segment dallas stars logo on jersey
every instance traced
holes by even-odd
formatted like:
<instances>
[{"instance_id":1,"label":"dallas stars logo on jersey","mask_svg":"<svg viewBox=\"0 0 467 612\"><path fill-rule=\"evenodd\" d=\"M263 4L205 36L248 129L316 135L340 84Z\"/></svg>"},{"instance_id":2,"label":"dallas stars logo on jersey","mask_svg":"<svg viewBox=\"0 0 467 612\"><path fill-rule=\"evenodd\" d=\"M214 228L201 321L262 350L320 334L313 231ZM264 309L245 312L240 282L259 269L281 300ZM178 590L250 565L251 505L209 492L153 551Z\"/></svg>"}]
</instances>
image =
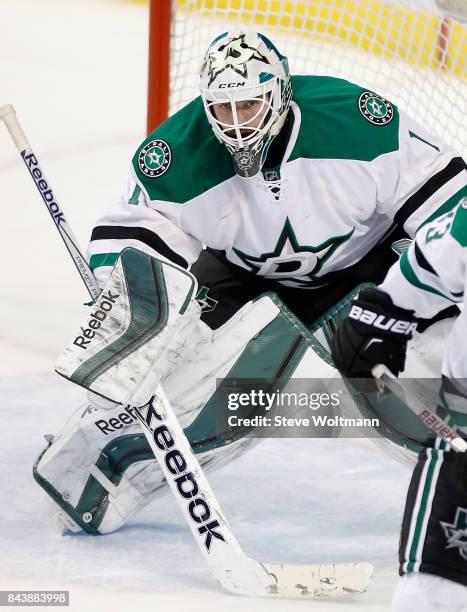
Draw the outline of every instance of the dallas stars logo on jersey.
<instances>
[{"instance_id":1,"label":"dallas stars logo on jersey","mask_svg":"<svg viewBox=\"0 0 467 612\"><path fill-rule=\"evenodd\" d=\"M138 156L138 166L141 172L146 176L152 178L158 177L165 173L169 168L171 161L171 151L169 145L164 141L160 139L156 139L149 142L142 148Z\"/></svg>"},{"instance_id":2,"label":"dallas stars logo on jersey","mask_svg":"<svg viewBox=\"0 0 467 612\"><path fill-rule=\"evenodd\" d=\"M360 111L368 122L378 125L384 125L390 122L394 116L394 109L391 103L387 100L371 92L367 91L360 95L358 103Z\"/></svg>"},{"instance_id":3,"label":"dallas stars logo on jersey","mask_svg":"<svg viewBox=\"0 0 467 612\"><path fill-rule=\"evenodd\" d=\"M457 548L459 549L459 553L463 559L467 560L467 509L459 507L458 506L453 524L440 521L440 523L445 533L447 540L447 549Z\"/></svg>"},{"instance_id":4,"label":"dallas stars logo on jersey","mask_svg":"<svg viewBox=\"0 0 467 612\"><path fill-rule=\"evenodd\" d=\"M354 228L347 234L330 238L318 246L300 245L297 239L290 220L287 218L275 248L272 252L265 253L258 257L251 256L235 248L232 249L250 271L262 276L277 280L296 287L311 287L316 285L315 277L327 260L331 257L338 247L350 238L354 231Z\"/></svg>"}]
</instances>

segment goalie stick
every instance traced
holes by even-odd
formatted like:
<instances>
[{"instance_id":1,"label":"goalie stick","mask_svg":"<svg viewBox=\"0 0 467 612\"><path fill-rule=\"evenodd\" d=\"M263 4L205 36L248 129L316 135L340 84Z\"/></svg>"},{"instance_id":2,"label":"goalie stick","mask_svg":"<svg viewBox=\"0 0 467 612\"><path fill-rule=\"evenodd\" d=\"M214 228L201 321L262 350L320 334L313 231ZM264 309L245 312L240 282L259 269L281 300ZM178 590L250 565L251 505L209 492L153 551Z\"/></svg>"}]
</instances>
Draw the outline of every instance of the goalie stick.
<instances>
[{"instance_id":1,"label":"goalie stick","mask_svg":"<svg viewBox=\"0 0 467 612\"><path fill-rule=\"evenodd\" d=\"M372 566L367 563L296 565L262 563L247 556L240 547L193 452L182 428L160 385L153 391L158 381L152 380L150 368L149 374L145 375L128 398L128 403L133 406L152 450L204 557L213 575L224 588L235 594L276 598L287 597L302 597L342 596L366 591L372 575ZM0 108L0 118L4 120L11 135L36 184L62 238L88 290L95 299L99 293L99 288L55 199L11 105ZM51 208L49 198L56 204L57 210Z\"/></svg>"},{"instance_id":2,"label":"goalie stick","mask_svg":"<svg viewBox=\"0 0 467 612\"><path fill-rule=\"evenodd\" d=\"M294 565L261 563L245 555L234 535L174 413L160 385L146 404L134 409L145 430L149 444L161 466L165 476L214 577L224 588L233 593L245 595L267 597L302 597L339 596L363 592L367 589L372 573L372 566L366 563L317 565ZM144 380L145 390L141 389L138 395L146 398L151 394L149 380Z\"/></svg>"},{"instance_id":3,"label":"goalie stick","mask_svg":"<svg viewBox=\"0 0 467 612\"><path fill-rule=\"evenodd\" d=\"M459 436L457 431L451 427L440 417L426 406L426 399L420 396L414 391L408 389L403 383L403 379L398 379L384 364L378 364L372 370L373 375L381 386L381 391L386 387L405 403L414 414L431 430L440 438L452 446L453 449L459 452L467 452L467 442Z\"/></svg>"},{"instance_id":4,"label":"goalie stick","mask_svg":"<svg viewBox=\"0 0 467 612\"><path fill-rule=\"evenodd\" d=\"M73 261L91 296L94 300L98 297L100 290L94 276L80 250L76 239L65 217L38 161L37 157L33 152L26 136L17 118L13 105L6 105L0 108L0 117L4 122L38 190Z\"/></svg>"}]
</instances>

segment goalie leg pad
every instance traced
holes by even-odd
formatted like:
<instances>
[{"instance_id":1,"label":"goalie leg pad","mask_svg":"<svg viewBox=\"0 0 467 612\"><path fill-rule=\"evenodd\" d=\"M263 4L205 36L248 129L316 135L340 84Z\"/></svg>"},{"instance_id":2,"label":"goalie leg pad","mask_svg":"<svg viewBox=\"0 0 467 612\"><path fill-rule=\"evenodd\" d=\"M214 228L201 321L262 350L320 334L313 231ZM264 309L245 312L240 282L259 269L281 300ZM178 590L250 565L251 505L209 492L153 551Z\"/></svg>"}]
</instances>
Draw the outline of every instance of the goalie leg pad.
<instances>
[{"instance_id":1,"label":"goalie leg pad","mask_svg":"<svg viewBox=\"0 0 467 612\"><path fill-rule=\"evenodd\" d=\"M49 445L38 458L33 470L35 479L54 500L60 529L74 531L82 530L94 535L102 533L101 526L104 519L111 529L119 526L127 517L129 508L139 507L144 499L145 489L145 479L141 476L134 480L136 471L132 465L134 457L138 459L138 470L154 458L145 444L146 440L131 409L109 402L105 407L97 405L95 397L80 405L56 438L49 439ZM121 434L119 430L124 428L125 434Z\"/></svg>"},{"instance_id":2,"label":"goalie leg pad","mask_svg":"<svg viewBox=\"0 0 467 612\"><path fill-rule=\"evenodd\" d=\"M56 365L56 371L66 378L103 397L125 405L141 385L149 370L162 382L173 369L180 359L185 344L194 322L200 317L200 308L194 299L197 283L193 275L172 263L151 256L133 248L126 248L121 253L104 289L84 321L72 342L65 348Z\"/></svg>"},{"instance_id":3,"label":"goalie leg pad","mask_svg":"<svg viewBox=\"0 0 467 612\"><path fill-rule=\"evenodd\" d=\"M77 409L76 417L80 422L75 429L58 435L39 456L33 470L36 481L49 495L53 501L53 512L57 515L59 530L76 532L82 530L91 535L105 534L115 531L150 502L167 491L165 481L140 426L136 421L125 428L126 434L112 431L105 440L96 435L95 426L113 429L122 419L133 420L131 409L124 409L120 406L104 412L88 402ZM204 453L199 456L200 463L208 469L226 461L242 449L240 444L232 444L221 453Z\"/></svg>"},{"instance_id":4,"label":"goalie leg pad","mask_svg":"<svg viewBox=\"0 0 467 612\"><path fill-rule=\"evenodd\" d=\"M219 428L219 422L225 423L227 419L219 419L219 411L227 412L226 385L216 383L216 379L242 378L272 379L277 371L283 372L280 385L285 385L288 379L312 354L319 361L306 330L275 296L268 295L247 304L223 326L213 331L200 321L192 332L196 337L187 341L183 361L164 381L164 389L202 466L212 468L230 460L244 451L255 441L240 428L232 429ZM93 401L80 408L61 433L39 459L35 468L35 478L57 504L65 527L84 530L89 533L102 534L116 530L136 512L165 491L166 486L158 465L154 461L146 440L129 408L113 403L102 406Z\"/></svg>"}]
</instances>

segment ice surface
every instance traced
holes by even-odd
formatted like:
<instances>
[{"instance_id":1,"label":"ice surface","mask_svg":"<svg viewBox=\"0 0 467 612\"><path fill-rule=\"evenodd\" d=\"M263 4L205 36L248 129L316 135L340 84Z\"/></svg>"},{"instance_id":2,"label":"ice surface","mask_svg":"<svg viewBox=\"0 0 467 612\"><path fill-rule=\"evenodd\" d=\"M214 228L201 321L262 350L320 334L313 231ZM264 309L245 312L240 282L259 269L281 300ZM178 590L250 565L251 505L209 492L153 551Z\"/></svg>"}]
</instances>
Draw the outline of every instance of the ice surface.
<instances>
[{"instance_id":1,"label":"ice surface","mask_svg":"<svg viewBox=\"0 0 467 612\"><path fill-rule=\"evenodd\" d=\"M55 358L81 319L81 304L88 297L4 128L0 130L0 177L3 223L0 251L2 266L0 314L2 424L0 510L0 589L27 588L71 589L71 611L171 610L243 610L388 611L391 591L396 580L398 528L410 473L367 442L355 440L268 440L209 479L244 550L259 560L297 562L372 561L377 569L371 591L348 602L255 601L225 594L212 579L170 495L140 514L118 533L104 537L60 536L49 518L48 501L31 477L31 465L44 444L42 433L56 432L81 396L81 391L51 373ZM0 11L0 104L14 104L34 149L83 248L87 242L94 218L120 193L134 147L144 135L145 111L147 16L145 6L108 0L1 0Z\"/></svg>"},{"instance_id":2,"label":"ice surface","mask_svg":"<svg viewBox=\"0 0 467 612\"><path fill-rule=\"evenodd\" d=\"M376 567L375 577L369 593L354 597L350 603L253 600L223 593L210 574L170 494L145 510L117 533L100 537L80 535L60 536L48 514L49 502L32 480L31 464L44 445L42 434L56 431L82 392L58 378L29 376L21 382L14 380L1 382L4 430L6 434L0 452L0 459L3 470L0 511L0 589L25 588L71 589L71 610L123 611L137 605L141 610L157 610L161 605L170 610L200 610L210 606L227 610L299 610L311 605L314 611L331 610L387 610L392 586L396 579L396 556L398 529L410 472L383 455L367 441L278 439L264 441L249 453L211 476L210 481L239 541L248 555L264 561L297 563L320 562L371 561Z\"/></svg>"}]
</instances>

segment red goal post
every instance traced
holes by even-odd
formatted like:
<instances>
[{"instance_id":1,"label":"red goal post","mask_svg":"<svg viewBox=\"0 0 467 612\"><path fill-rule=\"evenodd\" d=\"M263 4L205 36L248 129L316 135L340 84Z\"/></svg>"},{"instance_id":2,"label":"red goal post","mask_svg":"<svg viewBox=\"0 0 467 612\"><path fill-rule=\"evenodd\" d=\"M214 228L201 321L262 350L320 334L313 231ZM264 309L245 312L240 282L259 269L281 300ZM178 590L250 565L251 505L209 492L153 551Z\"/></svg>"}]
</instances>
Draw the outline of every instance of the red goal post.
<instances>
[{"instance_id":1,"label":"red goal post","mask_svg":"<svg viewBox=\"0 0 467 612\"><path fill-rule=\"evenodd\" d=\"M149 15L149 47L148 72L147 130L148 134L167 118L169 113L169 106L170 56L171 8L172 0L150 0Z\"/></svg>"}]
</instances>

